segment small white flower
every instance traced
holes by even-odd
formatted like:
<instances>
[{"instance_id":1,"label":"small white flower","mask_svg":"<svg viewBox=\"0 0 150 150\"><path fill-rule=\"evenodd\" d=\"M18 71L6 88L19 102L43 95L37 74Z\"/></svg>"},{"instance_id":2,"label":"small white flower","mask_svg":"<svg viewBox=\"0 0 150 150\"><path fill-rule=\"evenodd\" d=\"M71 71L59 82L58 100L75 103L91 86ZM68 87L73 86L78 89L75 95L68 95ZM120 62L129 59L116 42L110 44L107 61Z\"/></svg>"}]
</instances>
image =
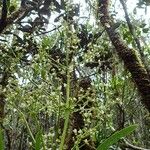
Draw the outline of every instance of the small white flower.
<instances>
[{"instance_id":1,"label":"small white flower","mask_svg":"<svg viewBox=\"0 0 150 150\"><path fill-rule=\"evenodd\" d=\"M110 28L110 25L107 23L105 23L105 26L108 28Z\"/></svg>"},{"instance_id":2,"label":"small white flower","mask_svg":"<svg viewBox=\"0 0 150 150\"><path fill-rule=\"evenodd\" d=\"M83 132L81 129L77 132L80 134L84 133Z\"/></svg>"},{"instance_id":3,"label":"small white flower","mask_svg":"<svg viewBox=\"0 0 150 150\"><path fill-rule=\"evenodd\" d=\"M73 131L75 134L76 136L77 134L77 129L74 129Z\"/></svg>"},{"instance_id":4,"label":"small white flower","mask_svg":"<svg viewBox=\"0 0 150 150\"><path fill-rule=\"evenodd\" d=\"M83 141L87 144L88 144L88 140L86 139Z\"/></svg>"}]
</instances>

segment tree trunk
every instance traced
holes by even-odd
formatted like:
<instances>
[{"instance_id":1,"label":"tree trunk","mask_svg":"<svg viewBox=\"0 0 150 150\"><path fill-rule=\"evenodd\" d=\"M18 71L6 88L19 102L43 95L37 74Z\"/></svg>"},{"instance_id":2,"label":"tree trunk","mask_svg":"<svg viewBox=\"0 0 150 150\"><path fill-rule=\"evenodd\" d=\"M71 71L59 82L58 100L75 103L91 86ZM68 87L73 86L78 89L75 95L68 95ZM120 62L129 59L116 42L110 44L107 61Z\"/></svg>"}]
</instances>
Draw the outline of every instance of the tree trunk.
<instances>
[{"instance_id":1,"label":"tree trunk","mask_svg":"<svg viewBox=\"0 0 150 150\"><path fill-rule=\"evenodd\" d=\"M144 66L136 51L135 50L130 48L124 43L119 34L115 31L115 27L111 19L110 18L108 10L109 2L111 0L99 0L98 8L101 23L105 29L111 41L117 52L119 56L123 61L126 68L128 69L132 76L132 78L136 84L139 92L142 98L141 101L148 110L150 113L150 80L149 75Z\"/></svg>"}]
</instances>

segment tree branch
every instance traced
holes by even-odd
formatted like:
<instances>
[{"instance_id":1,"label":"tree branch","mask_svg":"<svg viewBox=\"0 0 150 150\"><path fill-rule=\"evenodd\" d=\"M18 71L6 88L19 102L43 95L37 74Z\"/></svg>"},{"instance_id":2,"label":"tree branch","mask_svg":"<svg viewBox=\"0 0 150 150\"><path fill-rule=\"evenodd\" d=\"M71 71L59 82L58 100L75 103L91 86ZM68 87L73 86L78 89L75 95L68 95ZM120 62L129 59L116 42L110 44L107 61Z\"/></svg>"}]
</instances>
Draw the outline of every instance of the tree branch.
<instances>
[{"instance_id":1,"label":"tree branch","mask_svg":"<svg viewBox=\"0 0 150 150\"><path fill-rule=\"evenodd\" d=\"M150 150L150 149L147 149L140 147L130 144L127 140L124 139L123 141L125 142L121 145L123 148L129 148L131 150Z\"/></svg>"},{"instance_id":2,"label":"tree branch","mask_svg":"<svg viewBox=\"0 0 150 150\"><path fill-rule=\"evenodd\" d=\"M19 19L24 13L32 10L31 7L21 8L23 7L19 8L18 10L11 14L11 16L8 16L7 20L6 18L6 24L4 28L0 31L0 33L4 33L3 32L9 25L13 24L15 20Z\"/></svg>"}]
</instances>

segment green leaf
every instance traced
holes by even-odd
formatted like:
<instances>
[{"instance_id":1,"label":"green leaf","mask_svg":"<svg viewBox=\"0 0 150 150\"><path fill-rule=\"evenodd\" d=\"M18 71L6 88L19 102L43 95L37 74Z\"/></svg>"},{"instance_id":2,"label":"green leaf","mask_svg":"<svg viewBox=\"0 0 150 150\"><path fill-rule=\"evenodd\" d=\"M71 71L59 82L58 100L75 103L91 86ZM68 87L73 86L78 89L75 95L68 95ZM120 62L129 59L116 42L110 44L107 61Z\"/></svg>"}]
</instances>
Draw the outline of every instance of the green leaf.
<instances>
[{"instance_id":1,"label":"green leaf","mask_svg":"<svg viewBox=\"0 0 150 150\"><path fill-rule=\"evenodd\" d=\"M0 129L0 150L4 150L4 144L3 133L2 129Z\"/></svg>"},{"instance_id":2,"label":"green leaf","mask_svg":"<svg viewBox=\"0 0 150 150\"><path fill-rule=\"evenodd\" d=\"M16 10L16 9L15 5L11 5L9 8L9 12L10 14Z\"/></svg>"},{"instance_id":3,"label":"green leaf","mask_svg":"<svg viewBox=\"0 0 150 150\"><path fill-rule=\"evenodd\" d=\"M35 150L41 150L42 146L42 136L41 131L37 133L35 139Z\"/></svg>"},{"instance_id":4,"label":"green leaf","mask_svg":"<svg viewBox=\"0 0 150 150\"><path fill-rule=\"evenodd\" d=\"M130 126L125 128L121 130L116 132L113 134L108 138L101 144L98 146L97 150L108 150L110 146L111 146L117 142L122 138L128 135L132 132L137 128L137 125L132 125Z\"/></svg>"},{"instance_id":5,"label":"green leaf","mask_svg":"<svg viewBox=\"0 0 150 150\"><path fill-rule=\"evenodd\" d=\"M42 68L41 72L41 76L45 81L46 77L46 69L44 68Z\"/></svg>"},{"instance_id":6,"label":"green leaf","mask_svg":"<svg viewBox=\"0 0 150 150\"><path fill-rule=\"evenodd\" d=\"M149 29L150 28L145 28L142 30L144 33L148 33Z\"/></svg>"},{"instance_id":7,"label":"green leaf","mask_svg":"<svg viewBox=\"0 0 150 150\"><path fill-rule=\"evenodd\" d=\"M7 8L11 7L10 6L10 0L7 0Z\"/></svg>"},{"instance_id":8,"label":"green leaf","mask_svg":"<svg viewBox=\"0 0 150 150\"><path fill-rule=\"evenodd\" d=\"M143 23L138 27L143 28L148 24L144 23Z\"/></svg>"}]
</instances>

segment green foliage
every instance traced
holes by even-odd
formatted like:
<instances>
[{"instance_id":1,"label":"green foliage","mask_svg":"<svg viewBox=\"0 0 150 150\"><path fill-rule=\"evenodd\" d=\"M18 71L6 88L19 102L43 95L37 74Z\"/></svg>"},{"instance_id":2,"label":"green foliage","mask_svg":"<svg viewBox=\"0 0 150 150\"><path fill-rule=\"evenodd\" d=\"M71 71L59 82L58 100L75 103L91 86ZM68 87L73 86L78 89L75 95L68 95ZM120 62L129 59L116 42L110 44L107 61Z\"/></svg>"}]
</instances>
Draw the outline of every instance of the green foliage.
<instances>
[{"instance_id":1,"label":"green foliage","mask_svg":"<svg viewBox=\"0 0 150 150\"><path fill-rule=\"evenodd\" d=\"M3 131L4 130L0 129L0 150L4 150L4 136Z\"/></svg>"},{"instance_id":2,"label":"green foliage","mask_svg":"<svg viewBox=\"0 0 150 150\"><path fill-rule=\"evenodd\" d=\"M69 1L60 3L54 0L55 3L48 3L51 1L40 0L32 1L28 1L31 8L29 11L33 8L32 12L21 13L17 19L5 29L7 30L0 35L0 91L5 95L4 99L5 105L0 111L4 110L5 113L3 121L4 128L0 133L0 145L3 150L5 145L7 146L10 138L11 145L11 149L27 150L32 149L36 150L59 149L66 149L69 145L73 149L87 149L86 146L97 147L104 150L110 146L121 148L120 143L116 144L118 140L124 137L136 128L130 124L138 123L139 127L135 133L127 137L129 141L140 146L149 147L150 145L149 122L150 120L149 115L140 102L140 99L130 73L124 67L124 65L116 53L105 30L99 24L99 19L94 17L97 13L96 6L96 1L87 1L86 5L81 6L85 14L81 11L78 17L77 12L78 6ZM127 45L132 48L137 48L132 35L125 20L117 16L116 4L112 2L112 19L117 23L122 23L116 30L121 36ZM137 37L143 36L144 42L148 43L149 26L144 19L139 20L131 13L131 18L136 30ZM10 4L9 10L10 16L20 8L20 1L13 0ZM148 55L147 62L149 63L150 46L148 44L141 47L145 54ZM128 125L128 127L115 133L108 138L106 138L116 130ZM2 96L0 94L0 107L1 101ZM38 6L35 6L37 1ZM99 143L102 144L98 147ZM138 14L138 8L136 10Z\"/></svg>"},{"instance_id":3,"label":"green foliage","mask_svg":"<svg viewBox=\"0 0 150 150\"><path fill-rule=\"evenodd\" d=\"M150 28L144 28L142 29L143 33L148 33L149 29Z\"/></svg>"},{"instance_id":4,"label":"green foliage","mask_svg":"<svg viewBox=\"0 0 150 150\"><path fill-rule=\"evenodd\" d=\"M43 139L42 132L40 131L38 131L35 137L35 145L34 143L35 147L35 150L41 150L41 149L43 146L42 147L43 143Z\"/></svg>"},{"instance_id":5,"label":"green foliage","mask_svg":"<svg viewBox=\"0 0 150 150\"><path fill-rule=\"evenodd\" d=\"M111 146L117 142L122 138L123 138L128 135L132 132L137 128L137 125L133 125L129 126L121 130L116 132L109 137L103 142L98 146L97 150L108 150L110 146Z\"/></svg>"}]
</instances>

